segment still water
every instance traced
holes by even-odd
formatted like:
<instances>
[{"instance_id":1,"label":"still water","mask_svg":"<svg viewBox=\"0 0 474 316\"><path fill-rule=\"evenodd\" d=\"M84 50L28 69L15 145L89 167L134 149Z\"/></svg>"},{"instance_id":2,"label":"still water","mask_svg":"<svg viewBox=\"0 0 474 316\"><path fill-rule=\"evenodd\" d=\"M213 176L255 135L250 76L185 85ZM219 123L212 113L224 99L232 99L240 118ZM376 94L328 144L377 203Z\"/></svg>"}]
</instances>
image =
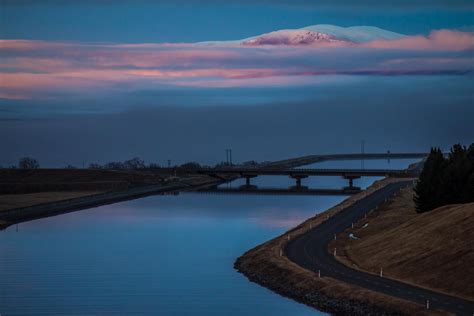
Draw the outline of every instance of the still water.
<instances>
[{"instance_id":1,"label":"still water","mask_svg":"<svg viewBox=\"0 0 474 316\"><path fill-rule=\"evenodd\" d=\"M155 196L24 223L0 232L0 315L49 315L53 314L96 315L112 314L133 315L141 314L186 315L322 315L322 313L280 296L251 282L233 269L233 261L247 250L281 233L307 218L332 206L343 200L344 196L270 196L236 195L181 194L177 196ZM347 182L335 177L303 179L303 184L312 187L344 187ZM262 177L253 180L256 185L285 187L293 185L292 181L284 177ZM402 168L413 160L387 161L365 162L365 167L382 168ZM347 162L328 162L323 165L328 168L347 167ZM366 178L354 183L362 187L369 185L375 178Z\"/></svg>"}]
</instances>

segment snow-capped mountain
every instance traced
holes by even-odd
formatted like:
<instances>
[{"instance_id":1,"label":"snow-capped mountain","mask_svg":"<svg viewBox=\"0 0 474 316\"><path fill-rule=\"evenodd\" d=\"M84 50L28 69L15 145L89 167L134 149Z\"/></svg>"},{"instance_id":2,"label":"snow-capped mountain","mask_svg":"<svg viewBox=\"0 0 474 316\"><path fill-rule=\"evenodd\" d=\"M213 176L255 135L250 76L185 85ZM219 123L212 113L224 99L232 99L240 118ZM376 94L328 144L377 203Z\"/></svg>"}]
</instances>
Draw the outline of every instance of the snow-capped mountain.
<instances>
[{"instance_id":1,"label":"snow-capped mountain","mask_svg":"<svg viewBox=\"0 0 474 316\"><path fill-rule=\"evenodd\" d=\"M338 43L362 43L377 40L393 40L405 37L403 34L393 32L376 27L370 26L361 26L343 27L332 25L321 24L304 27L300 29L290 29L280 30L244 39L231 41L213 41L196 43L199 45L240 45L249 46L272 45L290 45L294 46L305 45L312 45Z\"/></svg>"},{"instance_id":2,"label":"snow-capped mountain","mask_svg":"<svg viewBox=\"0 0 474 316\"><path fill-rule=\"evenodd\" d=\"M346 40L358 43L371 41L376 40L392 40L399 39L405 36L405 35L398 33L393 32L376 27L372 26L361 26L343 27L332 25L321 24L319 25L314 25L301 28L301 30L305 30L322 33L334 36L336 38L342 40Z\"/></svg>"},{"instance_id":3,"label":"snow-capped mountain","mask_svg":"<svg viewBox=\"0 0 474 316\"><path fill-rule=\"evenodd\" d=\"M319 32L312 31L304 29L298 30L282 30L264 34L241 42L242 45L252 46L267 45L310 45L318 43L328 43L337 42L341 41L332 35Z\"/></svg>"}]
</instances>

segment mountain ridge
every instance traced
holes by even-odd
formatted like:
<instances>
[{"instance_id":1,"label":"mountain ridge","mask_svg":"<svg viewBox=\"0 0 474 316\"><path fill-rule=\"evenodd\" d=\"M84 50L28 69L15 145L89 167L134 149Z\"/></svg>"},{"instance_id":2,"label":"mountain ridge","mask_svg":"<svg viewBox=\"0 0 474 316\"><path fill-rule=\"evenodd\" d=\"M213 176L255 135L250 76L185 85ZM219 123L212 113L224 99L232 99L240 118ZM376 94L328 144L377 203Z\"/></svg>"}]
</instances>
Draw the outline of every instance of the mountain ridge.
<instances>
[{"instance_id":1,"label":"mountain ridge","mask_svg":"<svg viewBox=\"0 0 474 316\"><path fill-rule=\"evenodd\" d=\"M293 46L302 45L308 45L322 43L363 43L378 40L393 40L405 37L406 35L394 32L373 26L356 26L344 27L327 24L317 24L295 29L282 29L238 40L222 41L208 41L195 43L199 45L238 45L249 46L272 45L289 45Z\"/></svg>"}]
</instances>

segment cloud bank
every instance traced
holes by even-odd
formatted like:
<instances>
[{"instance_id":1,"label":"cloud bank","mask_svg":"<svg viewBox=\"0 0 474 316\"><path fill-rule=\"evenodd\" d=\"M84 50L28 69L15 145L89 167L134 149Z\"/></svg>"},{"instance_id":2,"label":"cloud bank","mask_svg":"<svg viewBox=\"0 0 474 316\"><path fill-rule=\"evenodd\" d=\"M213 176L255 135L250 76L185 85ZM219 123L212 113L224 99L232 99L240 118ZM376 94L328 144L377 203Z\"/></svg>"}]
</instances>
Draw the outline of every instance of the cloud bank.
<instances>
[{"instance_id":1,"label":"cloud bank","mask_svg":"<svg viewBox=\"0 0 474 316\"><path fill-rule=\"evenodd\" d=\"M59 42L22 40L0 40L0 99L35 99L82 95L91 95L167 87L212 88L297 86L312 85L333 80L337 76L372 76L428 75L435 76L448 74L462 75L473 72L474 33L438 29L427 36L410 36L394 40L378 40L359 44L341 41L310 45L287 45L288 41L266 45L249 46L233 43L220 45L174 44L130 44Z\"/></svg>"}]
</instances>

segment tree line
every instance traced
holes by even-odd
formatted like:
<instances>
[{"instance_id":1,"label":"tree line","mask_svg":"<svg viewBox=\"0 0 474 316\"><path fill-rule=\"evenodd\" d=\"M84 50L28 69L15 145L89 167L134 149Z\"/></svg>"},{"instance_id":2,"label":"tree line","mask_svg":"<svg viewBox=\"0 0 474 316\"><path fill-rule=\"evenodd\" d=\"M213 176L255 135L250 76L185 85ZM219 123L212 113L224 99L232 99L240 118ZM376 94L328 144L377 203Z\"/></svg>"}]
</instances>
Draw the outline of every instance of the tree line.
<instances>
[{"instance_id":1,"label":"tree line","mask_svg":"<svg viewBox=\"0 0 474 316\"><path fill-rule=\"evenodd\" d=\"M153 163L146 164L144 160L138 157L135 157L124 161L114 161L103 164L95 163L91 163L86 167L89 169L120 170L155 169L165 168L157 163ZM213 166L203 165L194 161L188 162L178 165L168 166L174 168L180 168L192 170L192 169L209 168L216 168L234 166L246 166L244 167L258 166L260 163L253 161L247 161L240 164L230 164L227 162L220 162ZM37 159L30 157L24 157L19 160L17 167L15 164L7 168L11 169L39 169L40 165ZM77 168L69 163L64 169L75 169ZM267 163L265 161L261 164Z\"/></svg>"},{"instance_id":2,"label":"tree line","mask_svg":"<svg viewBox=\"0 0 474 316\"><path fill-rule=\"evenodd\" d=\"M447 157L442 152L439 148L432 148L425 162L415 189L414 201L416 206L417 212L422 213L444 205L474 202L474 143L467 148L459 144L453 145Z\"/></svg>"}]
</instances>

